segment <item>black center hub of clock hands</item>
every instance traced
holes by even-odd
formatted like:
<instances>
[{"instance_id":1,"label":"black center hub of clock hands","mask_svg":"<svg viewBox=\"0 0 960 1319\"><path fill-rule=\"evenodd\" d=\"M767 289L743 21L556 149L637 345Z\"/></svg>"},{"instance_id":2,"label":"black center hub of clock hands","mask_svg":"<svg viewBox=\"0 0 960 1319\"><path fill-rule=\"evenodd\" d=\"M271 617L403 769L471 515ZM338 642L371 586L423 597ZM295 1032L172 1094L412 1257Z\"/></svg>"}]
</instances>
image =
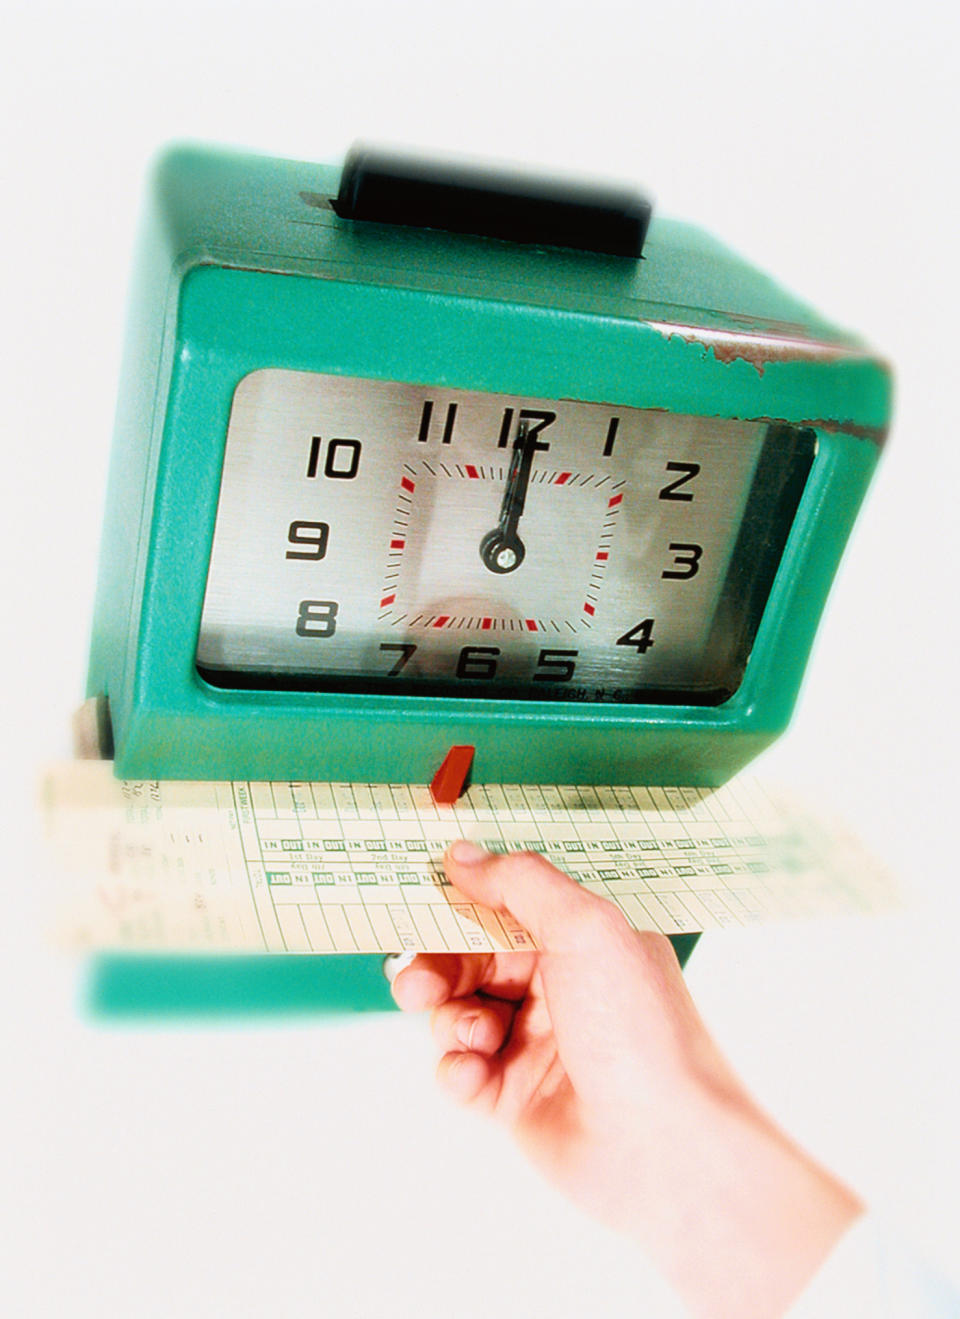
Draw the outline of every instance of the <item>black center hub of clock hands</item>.
<instances>
[{"instance_id":1,"label":"black center hub of clock hands","mask_svg":"<svg viewBox=\"0 0 960 1319\"><path fill-rule=\"evenodd\" d=\"M517 570L525 556L525 546L518 534L518 527L524 508L535 451L549 449L547 443L537 441L526 418L520 419L511 455L511 461L501 505L498 526L486 534L480 542L479 551L482 562L493 573L504 574Z\"/></svg>"}]
</instances>

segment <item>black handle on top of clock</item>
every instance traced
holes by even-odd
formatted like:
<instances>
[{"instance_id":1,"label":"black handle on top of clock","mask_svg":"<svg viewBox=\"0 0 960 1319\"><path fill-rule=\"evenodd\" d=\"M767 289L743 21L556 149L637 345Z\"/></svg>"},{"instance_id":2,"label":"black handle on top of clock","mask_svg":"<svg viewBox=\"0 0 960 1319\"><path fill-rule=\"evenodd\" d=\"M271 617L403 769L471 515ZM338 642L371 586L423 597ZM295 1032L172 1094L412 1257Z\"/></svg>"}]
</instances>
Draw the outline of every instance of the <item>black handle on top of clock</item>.
<instances>
[{"instance_id":1,"label":"black handle on top of clock","mask_svg":"<svg viewBox=\"0 0 960 1319\"><path fill-rule=\"evenodd\" d=\"M330 205L342 219L431 228L541 246L555 246L636 259L640 259L652 211L651 202L633 189L607 182L564 179L458 160L427 159L358 143L349 150L342 171L338 196Z\"/></svg>"}]
</instances>

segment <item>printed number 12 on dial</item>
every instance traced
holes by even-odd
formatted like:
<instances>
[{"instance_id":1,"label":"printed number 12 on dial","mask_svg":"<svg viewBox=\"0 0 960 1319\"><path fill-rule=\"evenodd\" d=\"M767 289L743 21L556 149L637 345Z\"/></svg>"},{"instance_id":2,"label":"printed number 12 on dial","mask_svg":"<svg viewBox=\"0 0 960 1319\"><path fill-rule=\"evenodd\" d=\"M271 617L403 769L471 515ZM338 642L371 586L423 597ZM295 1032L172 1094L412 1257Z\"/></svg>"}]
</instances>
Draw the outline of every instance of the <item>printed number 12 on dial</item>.
<instances>
[{"instance_id":1,"label":"printed number 12 on dial","mask_svg":"<svg viewBox=\"0 0 960 1319\"><path fill-rule=\"evenodd\" d=\"M261 369L242 379L233 398L197 654L199 673L214 686L364 691L610 702L720 704L738 688L816 449L813 430L784 425L697 417L597 403L531 398L289 370Z\"/></svg>"}]
</instances>

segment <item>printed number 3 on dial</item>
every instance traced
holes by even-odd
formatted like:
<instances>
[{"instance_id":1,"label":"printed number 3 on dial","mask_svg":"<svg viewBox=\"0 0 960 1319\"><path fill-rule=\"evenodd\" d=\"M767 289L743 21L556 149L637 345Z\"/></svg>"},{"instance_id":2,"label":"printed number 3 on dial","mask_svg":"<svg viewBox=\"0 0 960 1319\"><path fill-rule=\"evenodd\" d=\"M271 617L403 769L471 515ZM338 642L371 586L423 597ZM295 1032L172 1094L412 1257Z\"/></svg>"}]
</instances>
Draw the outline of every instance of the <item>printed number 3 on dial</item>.
<instances>
[{"instance_id":1,"label":"printed number 3 on dial","mask_svg":"<svg viewBox=\"0 0 960 1319\"><path fill-rule=\"evenodd\" d=\"M717 704L738 688L815 451L814 433L785 426L673 415L607 404L511 396L282 370L257 370L240 381L232 406L197 656L201 676L220 687L348 690L549 700Z\"/></svg>"}]
</instances>

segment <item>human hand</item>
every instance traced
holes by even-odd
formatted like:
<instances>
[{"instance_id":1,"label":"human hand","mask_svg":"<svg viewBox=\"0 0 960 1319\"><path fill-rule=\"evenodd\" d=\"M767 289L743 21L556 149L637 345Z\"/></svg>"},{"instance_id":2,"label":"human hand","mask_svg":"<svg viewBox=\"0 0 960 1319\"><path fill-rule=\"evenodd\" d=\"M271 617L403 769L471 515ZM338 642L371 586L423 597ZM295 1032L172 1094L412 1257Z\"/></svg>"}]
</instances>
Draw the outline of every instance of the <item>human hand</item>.
<instances>
[{"instance_id":1,"label":"human hand","mask_svg":"<svg viewBox=\"0 0 960 1319\"><path fill-rule=\"evenodd\" d=\"M454 1098L494 1115L508 1126L523 1149L554 1183L583 1209L639 1241L695 1312L710 1319L766 1319L783 1313L863 1207L855 1197L793 1144L757 1107L717 1049L694 1006L669 939L633 930L614 904L587 891L535 854L494 856L461 841L451 848L444 861L450 881L471 901L511 914L533 934L542 952L479 955L421 955L392 982L395 999L403 1010L432 1009L434 1034L441 1051L438 1079Z\"/></svg>"}]
</instances>

